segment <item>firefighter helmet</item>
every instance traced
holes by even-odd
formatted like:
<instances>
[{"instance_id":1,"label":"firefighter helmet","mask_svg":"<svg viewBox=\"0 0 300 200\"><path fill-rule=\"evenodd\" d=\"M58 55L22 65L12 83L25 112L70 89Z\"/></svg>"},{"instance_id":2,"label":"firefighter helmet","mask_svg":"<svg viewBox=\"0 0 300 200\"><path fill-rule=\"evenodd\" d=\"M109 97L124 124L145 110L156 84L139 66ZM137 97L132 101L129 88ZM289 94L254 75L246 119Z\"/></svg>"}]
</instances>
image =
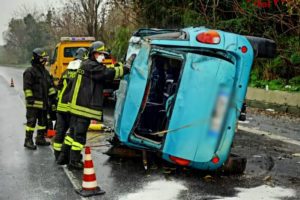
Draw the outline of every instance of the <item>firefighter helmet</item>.
<instances>
[{"instance_id":1,"label":"firefighter helmet","mask_svg":"<svg viewBox=\"0 0 300 200\"><path fill-rule=\"evenodd\" d=\"M89 56L90 58L94 55L92 54L96 52L101 53L106 55L110 54L105 50L105 46L103 42L99 41L96 41L92 43L89 49Z\"/></svg>"},{"instance_id":2,"label":"firefighter helmet","mask_svg":"<svg viewBox=\"0 0 300 200\"><path fill-rule=\"evenodd\" d=\"M35 64L45 64L47 60L48 56L47 52L44 49L40 48L35 48L32 53L32 58L31 62Z\"/></svg>"},{"instance_id":3,"label":"firefighter helmet","mask_svg":"<svg viewBox=\"0 0 300 200\"><path fill-rule=\"evenodd\" d=\"M84 60L87 58L88 50L85 48L78 48L75 53L75 59Z\"/></svg>"}]
</instances>

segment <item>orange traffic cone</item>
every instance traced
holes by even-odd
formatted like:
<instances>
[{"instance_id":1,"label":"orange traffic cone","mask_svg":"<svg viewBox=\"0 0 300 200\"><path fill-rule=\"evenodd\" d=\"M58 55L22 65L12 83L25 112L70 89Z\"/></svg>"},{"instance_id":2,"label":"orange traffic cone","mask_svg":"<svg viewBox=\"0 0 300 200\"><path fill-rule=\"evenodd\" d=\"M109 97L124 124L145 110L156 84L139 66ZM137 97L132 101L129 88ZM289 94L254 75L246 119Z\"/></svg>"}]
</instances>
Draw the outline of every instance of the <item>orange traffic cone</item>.
<instances>
[{"instance_id":1,"label":"orange traffic cone","mask_svg":"<svg viewBox=\"0 0 300 200\"><path fill-rule=\"evenodd\" d=\"M14 82L12 77L11 79L11 83L10 87L14 87Z\"/></svg>"},{"instance_id":2,"label":"orange traffic cone","mask_svg":"<svg viewBox=\"0 0 300 200\"><path fill-rule=\"evenodd\" d=\"M90 147L86 147L85 150L85 154L84 169L83 174L82 189L76 189L76 192L82 196L84 197L88 197L98 195L104 194L105 192L104 190L100 190L102 189L97 185L96 176L94 169L93 162L92 160Z\"/></svg>"}]
</instances>

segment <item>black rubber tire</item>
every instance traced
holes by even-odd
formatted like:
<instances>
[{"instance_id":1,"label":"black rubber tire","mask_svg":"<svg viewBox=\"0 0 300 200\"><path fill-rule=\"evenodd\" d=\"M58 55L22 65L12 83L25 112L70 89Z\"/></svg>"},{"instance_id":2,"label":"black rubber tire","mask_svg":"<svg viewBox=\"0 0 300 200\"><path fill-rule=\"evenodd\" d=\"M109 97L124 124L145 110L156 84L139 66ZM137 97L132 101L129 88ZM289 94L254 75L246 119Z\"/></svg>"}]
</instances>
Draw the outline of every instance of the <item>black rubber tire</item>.
<instances>
[{"instance_id":1,"label":"black rubber tire","mask_svg":"<svg viewBox=\"0 0 300 200\"><path fill-rule=\"evenodd\" d=\"M247 40L248 39L252 46L254 50L255 56L261 58L274 58L276 55L276 45L275 41L269 39L258 37L250 36L246 36Z\"/></svg>"},{"instance_id":2,"label":"black rubber tire","mask_svg":"<svg viewBox=\"0 0 300 200\"><path fill-rule=\"evenodd\" d=\"M222 168L222 172L225 174L243 174L244 171L246 167L247 159L245 157L241 157L235 154L230 154L230 155L227 160L224 164Z\"/></svg>"}]
</instances>

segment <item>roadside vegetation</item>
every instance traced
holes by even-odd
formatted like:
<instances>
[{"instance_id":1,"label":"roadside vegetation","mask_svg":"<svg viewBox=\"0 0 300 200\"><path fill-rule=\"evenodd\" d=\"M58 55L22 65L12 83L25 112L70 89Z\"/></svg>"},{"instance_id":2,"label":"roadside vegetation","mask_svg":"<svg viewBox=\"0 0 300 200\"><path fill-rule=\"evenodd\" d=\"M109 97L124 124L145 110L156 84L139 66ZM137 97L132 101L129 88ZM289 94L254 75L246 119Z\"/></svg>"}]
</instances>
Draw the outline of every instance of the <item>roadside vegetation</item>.
<instances>
[{"instance_id":1,"label":"roadside vegetation","mask_svg":"<svg viewBox=\"0 0 300 200\"><path fill-rule=\"evenodd\" d=\"M50 53L61 36L94 36L99 40L104 41L118 60L123 59L126 51L129 38L134 30L144 27L167 28L179 28L191 26L204 26L215 29L219 29L244 35L250 35L269 38L276 41L278 48L278 56L271 60L259 59L255 61L250 79L250 86L264 88L268 85L269 89L293 91L300 91L300 19L300 0L271 0L267 1L253 0L231 0L227 1L211 0L206 1L184 0L136 0L132 1L124 0L64 0L59 8L50 8L45 12L37 10L23 10L19 16L11 19L7 30L4 34L6 45L0 49L0 62L14 64L24 63L30 59L31 50L37 46L45 46ZM14 59L7 55L15 55ZM261 2L270 2L264 4Z\"/></svg>"}]
</instances>

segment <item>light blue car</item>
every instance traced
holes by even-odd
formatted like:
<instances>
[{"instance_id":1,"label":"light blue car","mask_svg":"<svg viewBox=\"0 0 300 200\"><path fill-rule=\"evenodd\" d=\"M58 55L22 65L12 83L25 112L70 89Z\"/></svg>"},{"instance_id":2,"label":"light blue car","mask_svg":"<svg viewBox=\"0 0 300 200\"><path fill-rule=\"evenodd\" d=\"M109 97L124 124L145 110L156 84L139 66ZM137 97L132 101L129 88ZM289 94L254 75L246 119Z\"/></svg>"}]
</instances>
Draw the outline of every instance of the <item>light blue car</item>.
<instances>
[{"instance_id":1,"label":"light blue car","mask_svg":"<svg viewBox=\"0 0 300 200\"><path fill-rule=\"evenodd\" d=\"M274 57L276 46L274 42L268 39L243 36L218 30L211 30L204 27L188 28L178 30L156 29L140 29L130 38L127 56L128 60L132 54L137 54L131 66L131 73L122 80L117 95L117 99L114 117L114 129L116 138L124 145L132 148L160 152L163 159L175 164L203 170L215 170L222 166L229 156L232 143L234 138L237 121L246 93L250 73L253 62L255 56L264 57Z\"/></svg>"}]
</instances>

